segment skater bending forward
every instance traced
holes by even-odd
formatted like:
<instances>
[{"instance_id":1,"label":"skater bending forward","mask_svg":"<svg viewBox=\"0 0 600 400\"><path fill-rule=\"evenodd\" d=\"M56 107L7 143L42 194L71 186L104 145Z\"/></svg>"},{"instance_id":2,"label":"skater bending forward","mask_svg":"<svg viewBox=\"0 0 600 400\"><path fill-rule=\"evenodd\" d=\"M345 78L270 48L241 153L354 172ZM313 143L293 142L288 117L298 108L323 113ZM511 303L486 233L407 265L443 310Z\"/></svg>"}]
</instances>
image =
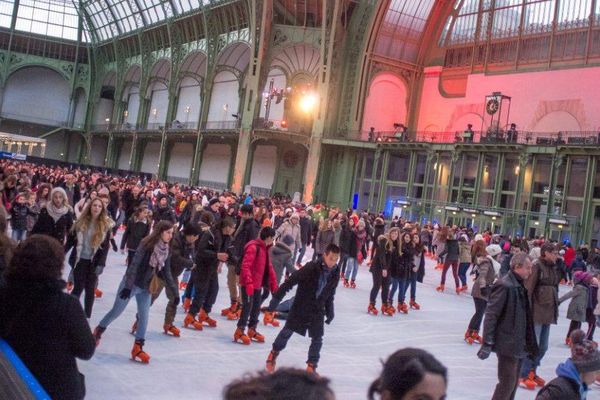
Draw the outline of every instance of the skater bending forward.
<instances>
[{"instance_id":1,"label":"skater bending forward","mask_svg":"<svg viewBox=\"0 0 600 400\"><path fill-rule=\"evenodd\" d=\"M274 311L282 299L294 286L298 285L294 301L285 325L276 338L271 351L266 362L266 370L272 373L275 369L277 356L285 347L292 334L297 333L305 337L307 331L312 341L308 352L307 371L315 373L319 361L321 348L323 343L324 323L330 324L334 317L334 296L340 277L340 271L337 265L340 255L340 248L334 244L329 244L321 258L308 263L301 269L292 274L280 287L274 295L269 307L270 312Z\"/></svg>"}]
</instances>

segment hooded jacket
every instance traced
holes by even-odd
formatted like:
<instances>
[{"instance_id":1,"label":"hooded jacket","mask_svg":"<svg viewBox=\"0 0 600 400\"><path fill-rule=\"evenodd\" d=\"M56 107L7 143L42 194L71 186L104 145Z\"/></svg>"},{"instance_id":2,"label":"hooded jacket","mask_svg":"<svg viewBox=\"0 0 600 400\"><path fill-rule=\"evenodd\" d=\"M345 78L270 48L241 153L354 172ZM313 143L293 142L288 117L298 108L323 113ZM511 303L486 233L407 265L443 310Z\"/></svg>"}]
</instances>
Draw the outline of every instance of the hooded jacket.
<instances>
[{"instance_id":1,"label":"hooded jacket","mask_svg":"<svg viewBox=\"0 0 600 400\"><path fill-rule=\"evenodd\" d=\"M582 400L586 399L588 388L586 384L582 380L580 374L570 358L563 363L560 363L556 370L557 378L554 379L546 384L538 393L536 400Z\"/></svg>"}]
</instances>

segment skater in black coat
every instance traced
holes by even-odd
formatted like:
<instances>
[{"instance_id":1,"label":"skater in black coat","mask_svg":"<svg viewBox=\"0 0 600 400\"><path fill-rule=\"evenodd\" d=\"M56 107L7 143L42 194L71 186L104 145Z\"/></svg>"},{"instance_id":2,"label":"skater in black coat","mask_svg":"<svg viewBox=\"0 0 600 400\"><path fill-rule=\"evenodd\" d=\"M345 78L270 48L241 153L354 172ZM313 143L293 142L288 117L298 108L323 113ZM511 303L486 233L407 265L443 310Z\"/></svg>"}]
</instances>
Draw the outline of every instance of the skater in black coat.
<instances>
[{"instance_id":1,"label":"skater in black coat","mask_svg":"<svg viewBox=\"0 0 600 400\"><path fill-rule=\"evenodd\" d=\"M64 260L63 246L54 239L40 235L33 235L21 243L16 251L6 272L6 286L0 289L0 336L9 344L46 391L52 399L75 400L83 399L85 395L84 376L78 372L76 358L87 360L91 358L95 350L95 343L84 313L77 299L63 292L65 284L61 279Z\"/></svg>"},{"instance_id":2,"label":"skater in black coat","mask_svg":"<svg viewBox=\"0 0 600 400\"><path fill-rule=\"evenodd\" d=\"M197 245L195 259L196 268L192 272L191 279L194 283L195 292L193 298L189 311L184 321L184 327L191 325L198 330L202 330L202 323L205 323L212 327L216 327L216 321L210 318L209 315L216 300L219 288L218 279L218 269L221 263L229 261L229 257L233 258L233 247L231 244L231 236L235 230L235 223L231 218L227 217L218 222L214 227L203 233ZM199 318L195 319L197 314L199 314Z\"/></svg>"},{"instance_id":3,"label":"skater in black coat","mask_svg":"<svg viewBox=\"0 0 600 400\"><path fill-rule=\"evenodd\" d=\"M269 306L269 312L274 312L286 293L291 290L294 286L298 285L294 301L284 327L279 333L273 344L273 348L266 362L267 370L272 372L275 368L276 358L285 347L292 334L296 333L305 336L307 332L311 338L311 343L308 354L307 371L315 373L320 357L320 351L323 343L324 323L330 324L334 318L334 297L340 278L340 274L338 265L340 250L335 244L329 244L322 258L315 262L310 262L290 276L273 295L273 298Z\"/></svg>"}]
</instances>

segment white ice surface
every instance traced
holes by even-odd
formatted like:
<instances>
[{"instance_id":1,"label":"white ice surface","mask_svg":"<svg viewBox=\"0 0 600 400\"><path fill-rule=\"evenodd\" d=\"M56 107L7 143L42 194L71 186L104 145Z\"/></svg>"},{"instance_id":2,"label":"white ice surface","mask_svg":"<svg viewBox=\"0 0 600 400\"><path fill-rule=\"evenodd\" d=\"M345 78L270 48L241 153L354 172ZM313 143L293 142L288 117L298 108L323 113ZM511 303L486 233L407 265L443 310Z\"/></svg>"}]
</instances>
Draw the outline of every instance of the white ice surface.
<instances>
[{"instance_id":1,"label":"white ice surface","mask_svg":"<svg viewBox=\"0 0 600 400\"><path fill-rule=\"evenodd\" d=\"M417 286L417 300L423 309L392 317L366 315L371 277L365 264L360 268L355 290L339 286L335 300L336 317L333 323L325 328L324 344L318 373L331 379L337 398L342 400L365 399L368 387L380 372L382 360L398 349L410 346L423 348L434 354L449 370L448 399L482 400L490 398L496 383L496 359L494 355L484 362L475 357L479 346L469 346L462 339L474 309L470 295L456 296L450 270L447 293L440 294L435 291L441 273L433 269L433 261L428 261L425 283ZM80 370L86 377L88 399L219 399L226 384L248 372L254 372L264 368L264 362L279 328L259 326L259 331L265 335L267 343L245 346L231 342L236 323L220 317L220 310L229 305L225 271L219 276L220 290L212 315L219 322L216 328L206 328L201 332L182 328L181 338L163 335L162 328L166 299L164 293L152 307L145 349L152 357L149 365L134 363L129 358L134 338L128 333L136 312L135 300L131 301L126 310L105 332L101 344L90 361L79 361ZM115 298L117 288L125 270L124 257L111 251L99 285L105 296L96 300L90 324L93 328L110 308ZM550 348L538 373L548 380L553 378L556 365L570 355L563 340L569 324L565 317L567 304L562 304L559 325L551 327ZM310 339L294 335L278 359L278 366L304 368ZM517 399L526 400L534 399L535 393L518 388ZM594 387L587 399L600 399L600 388ZM180 306L175 325L181 326L185 314Z\"/></svg>"}]
</instances>

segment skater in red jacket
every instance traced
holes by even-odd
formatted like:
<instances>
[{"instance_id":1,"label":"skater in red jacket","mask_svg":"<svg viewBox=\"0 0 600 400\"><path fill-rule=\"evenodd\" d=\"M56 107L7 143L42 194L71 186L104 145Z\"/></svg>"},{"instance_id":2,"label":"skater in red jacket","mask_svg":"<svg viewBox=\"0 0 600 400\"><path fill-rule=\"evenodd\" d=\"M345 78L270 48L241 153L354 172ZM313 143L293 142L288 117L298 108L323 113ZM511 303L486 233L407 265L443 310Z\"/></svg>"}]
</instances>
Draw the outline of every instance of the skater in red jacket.
<instances>
[{"instance_id":1,"label":"skater in red jacket","mask_svg":"<svg viewBox=\"0 0 600 400\"><path fill-rule=\"evenodd\" d=\"M262 292L263 287L268 295L269 289L272 294L277 290L277 284L275 272L272 265L269 254L269 249L272 245L276 234L275 230L269 227L265 227L260 231L259 239L253 240L247 243L245 247L240 272L240 283L242 295L242 309L240 318L234 336L234 341L248 345L253 340L260 343L264 342L264 336L256 331L261 304L264 299ZM245 329L248 325L248 333L246 336Z\"/></svg>"}]
</instances>

